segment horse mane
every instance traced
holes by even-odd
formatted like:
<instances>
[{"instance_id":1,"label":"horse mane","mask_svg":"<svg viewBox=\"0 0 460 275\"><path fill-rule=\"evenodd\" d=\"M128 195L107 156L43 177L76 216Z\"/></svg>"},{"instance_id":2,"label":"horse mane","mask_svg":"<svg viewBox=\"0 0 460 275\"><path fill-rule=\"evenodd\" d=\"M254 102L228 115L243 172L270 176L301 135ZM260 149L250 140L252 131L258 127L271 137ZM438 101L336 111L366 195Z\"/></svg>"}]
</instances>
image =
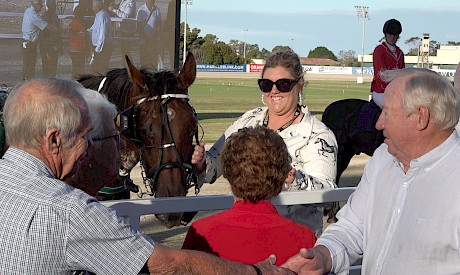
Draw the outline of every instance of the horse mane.
<instances>
[{"instance_id":1,"label":"horse mane","mask_svg":"<svg viewBox=\"0 0 460 275\"><path fill-rule=\"evenodd\" d=\"M176 72L164 70L154 73L147 69L141 69L141 73L146 77L146 84L149 89L149 97L151 97L171 93L177 93L175 88L178 83Z\"/></svg>"},{"instance_id":2,"label":"horse mane","mask_svg":"<svg viewBox=\"0 0 460 275\"><path fill-rule=\"evenodd\" d=\"M126 69L122 68L116 68L108 71L106 76L102 75L96 75L88 74L82 75L78 77L77 81L81 83L86 87L96 90L98 90L101 82L105 77L106 79L104 85L99 92L107 95L108 100L116 105L120 110L124 108L125 100L132 86L132 83L130 79Z\"/></svg>"},{"instance_id":3,"label":"horse mane","mask_svg":"<svg viewBox=\"0 0 460 275\"><path fill-rule=\"evenodd\" d=\"M106 76L86 74L78 77L77 81L81 83L86 87L96 90L98 90L100 84L104 77L106 78L104 85L100 91L102 93L107 95L108 100L115 104L120 110L126 107L125 104L128 94L133 85L129 75L127 69L123 68L115 68L117 69L112 69L107 72ZM144 83L149 90L149 94L144 96L151 97L168 93L175 92L175 87L178 83L176 72L164 70L155 73L149 69L143 68L139 71L144 75L146 83Z\"/></svg>"}]
</instances>

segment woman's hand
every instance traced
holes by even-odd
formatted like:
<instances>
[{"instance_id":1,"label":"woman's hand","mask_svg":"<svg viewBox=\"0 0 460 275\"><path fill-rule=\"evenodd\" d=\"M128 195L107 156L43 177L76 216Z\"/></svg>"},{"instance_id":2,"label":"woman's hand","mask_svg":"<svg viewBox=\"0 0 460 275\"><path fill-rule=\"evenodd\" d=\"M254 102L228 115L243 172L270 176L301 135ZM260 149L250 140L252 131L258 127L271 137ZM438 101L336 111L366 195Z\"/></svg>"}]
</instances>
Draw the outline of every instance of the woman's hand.
<instances>
[{"instance_id":1,"label":"woman's hand","mask_svg":"<svg viewBox=\"0 0 460 275\"><path fill-rule=\"evenodd\" d=\"M289 172L287 177L285 181L285 182L287 185L291 185L294 182L295 178L295 173L296 169L294 168L292 168Z\"/></svg>"},{"instance_id":2,"label":"woman's hand","mask_svg":"<svg viewBox=\"0 0 460 275\"><path fill-rule=\"evenodd\" d=\"M195 145L191 160L192 165L195 165L195 174L199 174L205 170L206 166L206 164L205 159L206 161L205 152L205 143L201 142L199 145Z\"/></svg>"}]
</instances>

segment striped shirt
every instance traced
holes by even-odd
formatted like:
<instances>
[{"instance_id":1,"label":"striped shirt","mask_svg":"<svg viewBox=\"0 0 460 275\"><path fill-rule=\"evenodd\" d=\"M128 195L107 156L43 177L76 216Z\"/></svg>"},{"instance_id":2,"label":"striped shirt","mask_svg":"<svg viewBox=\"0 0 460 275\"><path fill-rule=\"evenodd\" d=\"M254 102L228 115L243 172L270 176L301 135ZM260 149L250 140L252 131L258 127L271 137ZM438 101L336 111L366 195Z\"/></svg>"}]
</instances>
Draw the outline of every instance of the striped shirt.
<instances>
[{"instance_id":1,"label":"striped shirt","mask_svg":"<svg viewBox=\"0 0 460 275\"><path fill-rule=\"evenodd\" d=\"M23 151L10 147L0 161L0 274L70 274L72 270L86 270L99 274L138 274L154 249L154 242L140 233L132 230L114 211L99 204L96 199L56 178L51 171L42 161Z\"/></svg>"}]
</instances>

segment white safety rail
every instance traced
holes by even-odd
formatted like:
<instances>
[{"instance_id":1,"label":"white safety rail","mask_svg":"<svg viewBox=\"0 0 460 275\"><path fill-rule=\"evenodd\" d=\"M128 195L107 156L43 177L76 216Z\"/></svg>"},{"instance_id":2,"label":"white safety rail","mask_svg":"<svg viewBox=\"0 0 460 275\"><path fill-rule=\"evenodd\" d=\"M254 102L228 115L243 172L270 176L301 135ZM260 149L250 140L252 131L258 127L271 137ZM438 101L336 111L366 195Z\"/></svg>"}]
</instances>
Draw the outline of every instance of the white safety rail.
<instances>
[{"instance_id":1,"label":"white safety rail","mask_svg":"<svg viewBox=\"0 0 460 275\"><path fill-rule=\"evenodd\" d=\"M154 198L131 200L125 200L103 201L102 204L117 211L118 215L124 217L130 223L133 228L140 229L140 216L151 214L202 211L208 211L221 210L231 208L234 200L232 195L209 195L206 196L170 197L166 198ZM283 192L271 201L275 205L284 205L307 204L322 203L342 201L346 201L356 188L352 187L322 190L308 191Z\"/></svg>"},{"instance_id":2,"label":"white safety rail","mask_svg":"<svg viewBox=\"0 0 460 275\"><path fill-rule=\"evenodd\" d=\"M143 215L167 213L222 210L230 208L233 204L234 200L232 195L209 195L207 196L173 197L165 198L157 198L130 200L103 201L102 204L115 210L119 216L124 217L131 226L136 229L140 229L140 217ZM272 200L273 205L285 205L308 204L336 202L341 201L346 201L350 195L354 192L355 187L347 187L343 188L312 191L306 191L284 192ZM349 275L359 275L361 271L361 265L351 266Z\"/></svg>"}]
</instances>

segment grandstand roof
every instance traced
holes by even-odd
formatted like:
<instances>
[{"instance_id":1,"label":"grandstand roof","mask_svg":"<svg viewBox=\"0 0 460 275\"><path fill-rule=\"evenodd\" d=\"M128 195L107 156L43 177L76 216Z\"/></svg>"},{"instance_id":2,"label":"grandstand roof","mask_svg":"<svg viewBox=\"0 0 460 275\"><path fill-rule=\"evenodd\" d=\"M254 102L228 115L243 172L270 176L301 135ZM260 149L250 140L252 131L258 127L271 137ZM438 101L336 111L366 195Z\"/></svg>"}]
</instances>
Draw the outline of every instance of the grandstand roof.
<instances>
[{"instance_id":1,"label":"grandstand roof","mask_svg":"<svg viewBox=\"0 0 460 275\"><path fill-rule=\"evenodd\" d=\"M321 66L340 66L340 62L331 59L323 58L312 58L302 57L301 56L300 61L302 65Z\"/></svg>"}]
</instances>

